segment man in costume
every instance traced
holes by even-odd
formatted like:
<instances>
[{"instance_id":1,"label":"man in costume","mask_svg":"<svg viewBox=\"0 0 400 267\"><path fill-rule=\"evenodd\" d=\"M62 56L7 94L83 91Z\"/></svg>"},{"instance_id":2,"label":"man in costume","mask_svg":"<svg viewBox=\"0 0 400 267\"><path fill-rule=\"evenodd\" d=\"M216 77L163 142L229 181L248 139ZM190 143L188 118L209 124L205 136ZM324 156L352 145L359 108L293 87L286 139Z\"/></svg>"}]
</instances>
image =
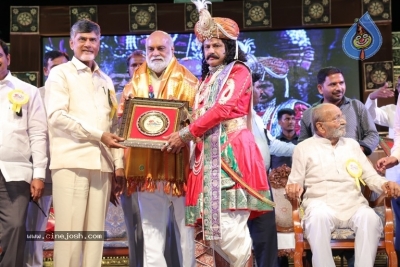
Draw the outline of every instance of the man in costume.
<instances>
[{"instance_id":1,"label":"man in costume","mask_svg":"<svg viewBox=\"0 0 400 267\"><path fill-rule=\"evenodd\" d=\"M162 150L172 153L177 153L193 140L195 142L193 164L190 172L186 197L186 221L188 225L195 225L202 219L203 233L205 240L213 241L213 248L233 267L243 267L250 258L252 242L247 225L247 221L250 215L255 216L273 210L272 206L263 159L251 132L252 82L250 70L242 61L246 60L243 52L238 46L237 41L239 30L238 25L233 20L226 18L212 18L207 10L206 1L195 2L199 12L199 20L195 27L195 33L199 41L203 43L203 60L202 75L203 81L197 92L192 116L193 120L190 124L178 132L171 134ZM262 202L259 198L269 203Z\"/></svg>"},{"instance_id":2,"label":"man in costume","mask_svg":"<svg viewBox=\"0 0 400 267\"><path fill-rule=\"evenodd\" d=\"M380 193L384 192L395 197L400 196L400 186L394 182L389 182L378 174L359 147L359 143L351 138L344 138L346 131L346 120L341 110L335 104L324 103L312 108L311 114L312 122L315 133L312 137L298 144L294 150L292 168L286 188L287 196L291 199L299 199L305 189L302 203L305 213L302 220L305 236L310 244L313 255L312 260L313 266L324 266L331 267L335 266L330 245L331 233L336 228L351 228L355 233L355 266L373 267L378 245L383 226L380 218L368 204L360 189L360 183L365 182L371 189Z\"/></svg>"},{"instance_id":3,"label":"man in costume","mask_svg":"<svg viewBox=\"0 0 400 267\"><path fill-rule=\"evenodd\" d=\"M259 103L255 107L257 114L261 116L265 125L267 130L271 133L272 136L277 137L280 133L280 128L278 122L277 114L280 109L289 108L295 110L295 131L297 135L300 131L300 121L304 111L310 106L308 103L294 98L289 98L289 84L288 79L289 67L286 61L280 58L270 57L257 57L258 62L254 68L253 72L259 74L261 78L256 82L254 83L254 87L258 87L261 91Z\"/></svg>"},{"instance_id":4,"label":"man in costume","mask_svg":"<svg viewBox=\"0 0 400 267\"><path fill-rule=\"evenodd\" d=\"M106 211L108 206L113 183L116 179L119 187L125 184L123 164L123 150L113 148L126 148L117 142L124 141L115 134L117 123L116 111L118 106L112 81L99 67L94 60L100 49L100 27L97 23L84 19L76 22L71 28L69 44L74 53L72 60L53 68L45 84L45 102L49 127L50 151L51 160L50 167L52 173L53 191L53 202L56 221L55 232L71 232L78 231L83 237L93 231L103 233L105 226ZM65 240L59 236L54 245L54 265L59 267L94 266L101 266L104 238L89 241L84 238L76 240ZM111 177L115 172L115 180Z\"/></svg>"},{"instance_id":5,"label":"man in costume","mask_svg":"<svg viewBox=\"0 0 400 267\"><path fill-rule=\"evenodd\" d=\"M185 190L187 178L185 171L188 165L188 154L182 155L171 154L154 149L142 148L129 148L126 152L126 176L128 180L127 196L137 191L144 239L143 250L144 255L143 262L143 267L166 267L167 265L164 254L166 239L166 232L171 202L174 209L176 225L178 226L177 243L180 247L181 266L188 267L195 267L194 242L194 229L185 225ZM178 62L174 55L173 39L166 32L160 31L154 31L146 41L146 61L135 71L131 80L124 88L123 99L131 97L170 99L188 101L190 106L193 105L195 90L198 82L197 78ZM120 105L120 114L122 114L124 101ZM183 167L179 167L179 162L183 160ZM132 214L125 214L126 217Z\"/></svg>"}]
</instances>

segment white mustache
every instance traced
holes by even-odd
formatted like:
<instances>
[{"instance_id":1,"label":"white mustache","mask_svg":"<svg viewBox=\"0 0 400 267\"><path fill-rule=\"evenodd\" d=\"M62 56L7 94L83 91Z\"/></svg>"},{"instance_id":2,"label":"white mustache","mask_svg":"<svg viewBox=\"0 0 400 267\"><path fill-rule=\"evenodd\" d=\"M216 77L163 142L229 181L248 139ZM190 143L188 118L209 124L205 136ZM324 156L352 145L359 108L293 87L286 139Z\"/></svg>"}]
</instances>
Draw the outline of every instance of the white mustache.
<instances>
[{"instance_id":1,"label":"white mustache","mask_svg":"<svg viewBox=\"0 0 400 267\"><path fill-rule=\"evenodd\" d=\"M149 60L153 61L158 60L162 60L164 62L165 61L163 57L154 57Z\"/></svg>"}]
</instances>

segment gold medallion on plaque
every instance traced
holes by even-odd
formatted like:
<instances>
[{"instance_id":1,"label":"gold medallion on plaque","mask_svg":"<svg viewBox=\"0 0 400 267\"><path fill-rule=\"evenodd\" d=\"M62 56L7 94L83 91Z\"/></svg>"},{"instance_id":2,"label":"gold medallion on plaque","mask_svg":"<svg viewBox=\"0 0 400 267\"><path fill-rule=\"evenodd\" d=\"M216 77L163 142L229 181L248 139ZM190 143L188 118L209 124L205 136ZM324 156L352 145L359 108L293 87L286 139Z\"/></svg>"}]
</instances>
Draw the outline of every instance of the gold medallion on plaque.
<instances>
[{"instance_id":1,"label":"gold medallion on plaque","mask_svg":"<svg viewBox=\"0 0 400 267\"><path fill-rule=\"evenodd\" d=\"M159 111L156 111L152 110L154 111L149 111L144 113L138 118L137 123L137 127L139 131L143 134L147 136L156 136L161 135L167 131L169 127L170 123L168 116L164 113Z\"/></svg>"}]
</instances>

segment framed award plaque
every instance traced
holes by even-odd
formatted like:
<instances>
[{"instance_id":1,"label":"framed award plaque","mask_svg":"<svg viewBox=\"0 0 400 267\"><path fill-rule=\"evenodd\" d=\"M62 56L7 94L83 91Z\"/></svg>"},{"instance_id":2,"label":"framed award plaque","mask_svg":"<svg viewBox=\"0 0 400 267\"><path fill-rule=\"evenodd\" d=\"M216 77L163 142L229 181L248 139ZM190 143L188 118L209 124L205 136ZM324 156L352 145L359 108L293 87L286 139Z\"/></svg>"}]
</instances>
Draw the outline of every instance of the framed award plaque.
<instances>
[{"instance_id":1,"label":"framed award plaque","mask_svg":"<svg viewBox=\"0 0 400 267\"><path fill-rule=\"evenodd\" d=\"M158 99L139 98L133 98L125 101L122 119L121 120L118 131L118 135L126 140L120 143L129 147L154 148L159 149L164 145L166 141L165 137L176 131L181 129L189 118L189 103L185 101Z\"/></svg>"}]
</instances>

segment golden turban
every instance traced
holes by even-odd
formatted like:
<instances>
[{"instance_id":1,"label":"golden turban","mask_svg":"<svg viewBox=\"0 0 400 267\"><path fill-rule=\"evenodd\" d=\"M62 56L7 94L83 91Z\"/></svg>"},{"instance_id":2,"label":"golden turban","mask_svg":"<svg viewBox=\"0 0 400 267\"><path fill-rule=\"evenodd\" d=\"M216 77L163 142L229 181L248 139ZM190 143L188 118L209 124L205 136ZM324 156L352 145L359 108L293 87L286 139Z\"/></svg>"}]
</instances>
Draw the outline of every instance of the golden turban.
<instances>
[{"instance_id":1,"label":"golden turban","mask_svg":"<svg viewBox=\"0 0 400 267\"><path fill-rule=\"evenodd\" d=\"M196 37L199 41L203 43L207 39L215 38L224 39L237 40L240 31L238 26L236 22L231 19L227 18L217 17L212 18L211 15L207 9L207 4L211 4L211 1L201 0L191 0L196 6L199 13L199 20L196 24L194 29Z\"/></svg>"}]
</instances>

